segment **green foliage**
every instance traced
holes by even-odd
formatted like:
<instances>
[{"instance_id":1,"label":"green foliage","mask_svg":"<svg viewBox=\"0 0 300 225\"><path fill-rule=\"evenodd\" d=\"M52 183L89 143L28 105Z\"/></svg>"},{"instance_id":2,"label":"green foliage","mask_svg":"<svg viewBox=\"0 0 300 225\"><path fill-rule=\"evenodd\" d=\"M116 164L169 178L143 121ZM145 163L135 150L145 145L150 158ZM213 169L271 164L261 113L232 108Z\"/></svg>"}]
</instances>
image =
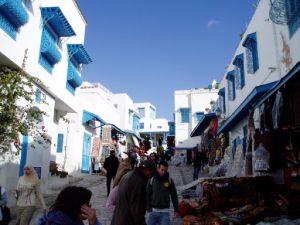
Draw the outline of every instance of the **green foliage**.
<instances>
[{"instance_id":1,"label":"green foliage","mask_svg":"<svg viewBox=\"0 0 300 225\"><path fill-rule=\"evenodd\" d=\"M24 69L26 61L26 52L24 57L22 70L17 70L4 66L0 66L0 156L1 156L10 149L10 144L13 143L17 150L16 154L18 154L21 148L21 144L19 140L19 134L28 135L32 136L34 144L41 144L50 140L47 137L45 127L41 125L42 117L47 114L34 106L35 87L34 84L40 81L34 77L25 76Z\"/></svg>"}]
</instances>

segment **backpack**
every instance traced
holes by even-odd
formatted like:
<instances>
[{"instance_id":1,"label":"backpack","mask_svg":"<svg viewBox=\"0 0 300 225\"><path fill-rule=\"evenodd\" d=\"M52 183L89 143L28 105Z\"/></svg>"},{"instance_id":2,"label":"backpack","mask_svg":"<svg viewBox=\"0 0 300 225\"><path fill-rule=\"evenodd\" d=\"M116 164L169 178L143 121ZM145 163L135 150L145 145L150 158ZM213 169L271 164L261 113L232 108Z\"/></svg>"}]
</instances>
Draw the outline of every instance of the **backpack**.
<instances>
[{"instance_id":1,"label":"backpack","mask_svg":"<svg viewBox=\"0 0 300 225\"><path fill-rule=\"evenodd\" d=\"M2 224L4 225L8 225L11 219L10 207L9 209L5 204L4 206L0 206L0 208L2 212ZM2 187L0 187L0 201L2 198Z\"/></svg>"}]
</instances>

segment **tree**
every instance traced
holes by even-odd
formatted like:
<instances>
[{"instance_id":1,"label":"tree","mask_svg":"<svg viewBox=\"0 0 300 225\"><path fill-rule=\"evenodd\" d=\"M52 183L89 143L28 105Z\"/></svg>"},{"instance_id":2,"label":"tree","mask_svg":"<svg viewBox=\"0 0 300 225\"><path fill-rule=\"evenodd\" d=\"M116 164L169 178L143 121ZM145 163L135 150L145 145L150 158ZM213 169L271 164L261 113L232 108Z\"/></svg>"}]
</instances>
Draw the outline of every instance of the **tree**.
<instances>
[{"instance_id":1,"label":"tree","mask_svg":"<svg viewBox=\"0 0 300 225\"><path fill-rule=\"evenodd\" d=\"M10 150L11 143L15 146L17 150L14 154L18 155L22 147L19 138L20 134L29 135L33 138L33 142L32 146L50 141L47 137L45 127L40 124L41 123L43 116L47 114L36 107L34 107L35 88L35 84L41 84L40 80L25 74L25 66L27 58L27 51L26 49L24 56L23 62L21 70L12 69L6 66L1 66L0 69L0 156L4 157L4 154Z\"/></svg>"}]
</instances>

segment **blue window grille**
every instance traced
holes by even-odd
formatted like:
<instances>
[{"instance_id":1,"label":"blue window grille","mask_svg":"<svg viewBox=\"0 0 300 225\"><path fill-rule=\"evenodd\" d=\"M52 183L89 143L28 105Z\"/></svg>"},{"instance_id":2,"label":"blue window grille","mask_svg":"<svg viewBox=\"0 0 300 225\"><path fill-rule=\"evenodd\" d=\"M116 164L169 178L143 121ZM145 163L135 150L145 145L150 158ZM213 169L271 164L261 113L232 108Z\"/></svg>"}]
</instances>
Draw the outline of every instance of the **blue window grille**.
<instances>
[{"instance_id":1,"label":"blue window grille","mask_svg":"<svg viewBox=\"0 0 300 225\"><path fill-rule=\"evenodd\" d=\"M204 113L205 112L196 112L196 117L198 122L201 121L202 117L203 119Z\"/></svg>"},{"instance_id":2,"label":"blue window grille","mask_svg":"<svg viewBox=\"0 0 300 225\"><path fill-rule=\"evenodd\" d=\"M241 54L236 56L233 62L233 64L235 67L234 71L235 77L235 83L236 89L241 89L243 88L245 84L244 69L244 59L243 54Z\"/></svg>"},{"instance_id":3,"label":"blue window grille","mask_svg":"<svg viewBox=\"0 0 300 225\"><path fill-rule=\"evenodd\" d=\"M133 127L132 128L135 133L137 133L139 130L139 117L135 115L133 115Z\"/></svg>"},{"instance_id":4,"label":"blue window grille","mask_svg":"<svg viewBox=\"0 0 300 225\"><path fill-rule=\"evenodd\" d=\"M61 54L59 50L58 44L58 39L61 37L70 37L75 35L75 33L59 7L41 7L41 13L43 29L42 33L39 60L39 64L50 73L52 73L55 64L57 64L61 59Z\"/></svg>"},{"instance_id":5,"label":"blue window grille","mask_svg":"<svg viewBox=\"0 0 300 225\"><path fill-rule=\"evenodd\" d=\"M63 148L64 134L59 133L58 135L57 142L57 153L62 153L63 152Z\"/></svg>"},{"instance_id":6,"label":"blue window grille","mask_svg":"<svg viewBox=\"0 0 300 225\"><path fill-rule=\"evenodd\" d=\"M140 123L140 129L144 129L144 123Z\"/></svg>"},{"instance_id":7,"label":"blue window grille","mask_svg":"<svg viewBox=\"0 0 300 225\"><path fill-rule=\"evenodd\" d=\"M144 118L145 116L145 108L138 108L139 114L141 118Z\"/></svg>"},{"instance_id":8,"label":"blue window grille","mask_svg":"<svg viewBox=\"0 0 300 225\"><path fill-rule=\"evenodd\" d=\"M259 63L257 46L257 42L256 33L252 33L248 35L243 43L243 45L246 49L247 70L248 73L250 74L254 74L259 68Z\"/></svg>"},{"instance_id":9,"label":"blue window grille","mask_svg":"<svg viewBox=\"0 0 300 225\"><path fill-rule=\"evenodd\" d=\"M79 68L80 68L82 64L88 64L92 62L91 58L90 57L82 44L68 44L68 50L69 60L68 65L67 80L66 87L69 92L74 95L75 95L75 91L77 87L79 87L82 83L81 73L79 72Z\"/></svg>"},{"instance_id":10,"label":"blue window grille","mask_svg":"<svg viewBox=\"0 0 300 225\"><path fill-rule=\"evenodd\" d=\"M23 6L22 0L1 0L0 3L0 28L2 28L9 36L15 40L16 38L17 32L19 28L28 22L28 14L26 10Z\"/></svg>"},{"instance_id":11,"label":"blue window grille","mask_svg":"<svg viewBox=\"0 0 300 225\"><path fill-rule=\"evenodd\" d=\"M42 93L40 89L38 88L37 87L35 94L35 102L39 104L41 103L42 99Z\"/></svg>"},{"instance_id":12,"label":"blue window grille","mask_svg":"<svg viewBox=\"0 0 300 225\"><path fill-rule=\"evenodd\" d=\"M286 0L286 12L288 24L290 35L291 38L293 35L297 30L300 26L300 1L298 0Z\"/></svg>"},{"instance_id":13,"label":"blue window grille","mask_svg":"<svg viewBox=\"0 0 300 225\"><path fill-rule=\"evenodd\" d=\"M180 109L181 115L181 123L189 123L190 119L190 109L188 108L182 108Z\"/></svg>"},{"instance_id":14,"label":"blue window grille","mask_svg":"<svg viewBox=\"0 0 300 225\"><path fill-rule=\"evenodd\" d=\"M77 87L79 87L82 83L81 75L79 74L78 70L78 66L77 62L73 61L74 60L69 60L68 67L67 80L66 87L69 92L74 95L75 95L75 91Z\"/></svg>"},{"instance_id":15,"label":"blue window grille","mask_svg":"<svg viewBox=\"0 0 300 225\"><path fill-rule=\"evenodd\" d=\"M228 81L228 100L230 101L234 101L236 96L235 87L235 76L234 71L231 71L227 73L226 78Z\"/></svg>"},{"instance_id":16,"label":"blue window grille","mask_svg":"<svg viewBox=\"0 0 300 225\"><path fill-rule=\"evenodd\" d=\"M224 114L226 112L226 108L225 95L225 88L221 88L223 89L220 89L218 93L219 97L219 101L221 112Z\"/></svg>"}]
</instances>

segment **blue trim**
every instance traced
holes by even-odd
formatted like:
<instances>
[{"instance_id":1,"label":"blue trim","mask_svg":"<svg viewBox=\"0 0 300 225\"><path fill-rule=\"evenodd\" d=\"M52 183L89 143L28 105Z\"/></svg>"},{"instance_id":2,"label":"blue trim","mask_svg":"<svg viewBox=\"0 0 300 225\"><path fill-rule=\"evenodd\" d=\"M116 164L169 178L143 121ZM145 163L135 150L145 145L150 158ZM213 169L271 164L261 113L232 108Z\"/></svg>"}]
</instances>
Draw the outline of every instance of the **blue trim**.
<instances>
[{"instance_id":1,"label":"blue trim","mask_svg":"<svg viewBox=\"0 0 300 225\"><path fill-rule=\"evenodd\" d=\"M253 68L253 73L255 73L259 68L258 50L257 47L257 40L256 33L250 33L252 34L248 34L245 40L242 45L250 51L252 55L252 63L251 61ZM249 72L249 67L248 70ZM247 63L248 65L248 62Z\"/></svg>"},{"instance_id":2,"label":"blue trim","mask_svg":"<svg viewBox=\"0 0 300 225\"><path fill-rule=\"evenodd\" d=\"M0 0L0 27L10 36L15 40L16 38L17 30L22 26L28 22L28 14L26 10L23 6L21 0Z\"/></svg>"},{"instance_id":3,"label":"blue trim","mask_svg":"<svg viewBox=\"0 0 300 225\"><path fill-rule=\"evenodd\" d=\"M290 37L292 37L296 31L297 31L300 26L300 1L298 0L286 0L286 11L288 23L289 33L290 33Z\"/></svg>"},{"instance_id":4,"label":"blue trim","mask_svg":"<svg viewBox=\"0 0 300 225\"><path fill-rule=\"evenodd\" d=\"M205 114L202 119L193 130L190 135L190 137L200 136L210 123L212 119L213 119L217 118L215 113L207 113L209 114Z\"/></svg>"},{"instance_id":5,"label":"blue trim","mask_svg":"<svg viewBox=\"0 0 300 225\"><path fill-rule=\"evenodd\" d=\"M226 78L228 81L228 99L231 101L235 100L236 95L235 86L235 75L234 71L231 71L227 73Z\"/></svg>"},{"instance_id":6,"label":"blue trim","mask_svg":"<svg viewBox=\"0 0 300 225\"><path fill-rule=\"evenodd\" d=\"M127 133L115 125L110 123L105 124L107 125L110 125L114 131L115 130L117 133L124 135Z\"/></svg>"},{"instance_id":7,"label":"blue trim","mask_svg":"<svg viewBox=\"0 0 300 225\"><path fill-rule=\"evenodd\" d=\"M23 135L22 145L21 156L20 165L19 172L19 176L22 176L23 175L23 171L24 167L26 164L27 160L28 144L28 137L27 135Z\"/></svg>"},{"instance_id":8,"label":"blue trim","mask_svg":"<svg viewBox=\"0 0 300 225\"><path fill-rule=\"evenodd\" d=\"M248 115L248 110L253 107L253 106L258 99L267 91L274 86L276 82L273 82L266 84L255 87L253 90L244 100L239 106L231 115L219 129L218 128L217 135L221 133L228 131L232 128L242 119L246 116Z\"/></svg>"},{"instance_id":9,"label":"blue trim","mask_svg":"<svg viewBox=\"0 0 300 225\"><path fill-rule=\"evenodd\" d=\"M82 44L69 44L67 45L68 49L69 57L70 59L73 58L80 64L88 64L92 62L92 60L88 54L86 50Z\"/></svg>"},{"instance_id":10,"label":"blue trim","mask_svg":"<svg viewBox=\"0 0 300 225\"><path fill-rule=\"evenodd\" d=\"M204 116L204 112L196 112L197 123L198 122L202 120Z\"/></svg>"},{"instance_id":11,"label":"blue trim","mask_svg":"<svg viewBox=\"0 0 300 225\"><path fill-rule=\"evenodd\" d=\"M95 114L84 110L83 113L82 122L83 124L86 123L91 120L94 119L98 121L102 124L106 124L106 122L99 116Z\"/></svg>"},{"instance_id":12,"label":"blue trim","mask_svg":"<svg viewBox=\"0 0 300 225\"><path fill-rule=\"evenodd\" d=\"M91 143L91 135L84 133L83 138L82 156L81 172L84 173L90 173L90 163Z\"/></svg>"},{"instance_id":13,"label":"blue trim","mask_svg":"<svg viewBox=\"0 0 300 225\"><path fill-rule=\"evenodd\" d=\"M272 95L277 91L285 84L291 80L295 76L300 76L299 74L300 70L300 62L298 62L289 72L289 73L278 81L277 81L275 85L259 99L255 105L255 108L259 107L262 104Z\"/></svg>"},{"instance_id":14,"label":"blue trim","mask_svg":"<svg viewBox=\"0 0 300 225\"><path fill-rule=\"evenodd\" d=\"M59 7L43 7L39 10L41 10L41 14L43 22L44 25L48 24L53 30L57 35L59 37L70 37L76 35L76 34L66 18Z\"/></svg>"},{"instance_id":15,"label":"blue trim","mask_svg":"<svg viewBox=\"0 0 300 225\"><path fill-rule=\"evenodd\" d=\"M237 89L241 89L243 88L245 84L244 69L244 58L243 54L240 54L236 56L233 62L233 66L234 65L238 68L235 72L236 82L236 87Z\"/></svg>"}]
</instances>

